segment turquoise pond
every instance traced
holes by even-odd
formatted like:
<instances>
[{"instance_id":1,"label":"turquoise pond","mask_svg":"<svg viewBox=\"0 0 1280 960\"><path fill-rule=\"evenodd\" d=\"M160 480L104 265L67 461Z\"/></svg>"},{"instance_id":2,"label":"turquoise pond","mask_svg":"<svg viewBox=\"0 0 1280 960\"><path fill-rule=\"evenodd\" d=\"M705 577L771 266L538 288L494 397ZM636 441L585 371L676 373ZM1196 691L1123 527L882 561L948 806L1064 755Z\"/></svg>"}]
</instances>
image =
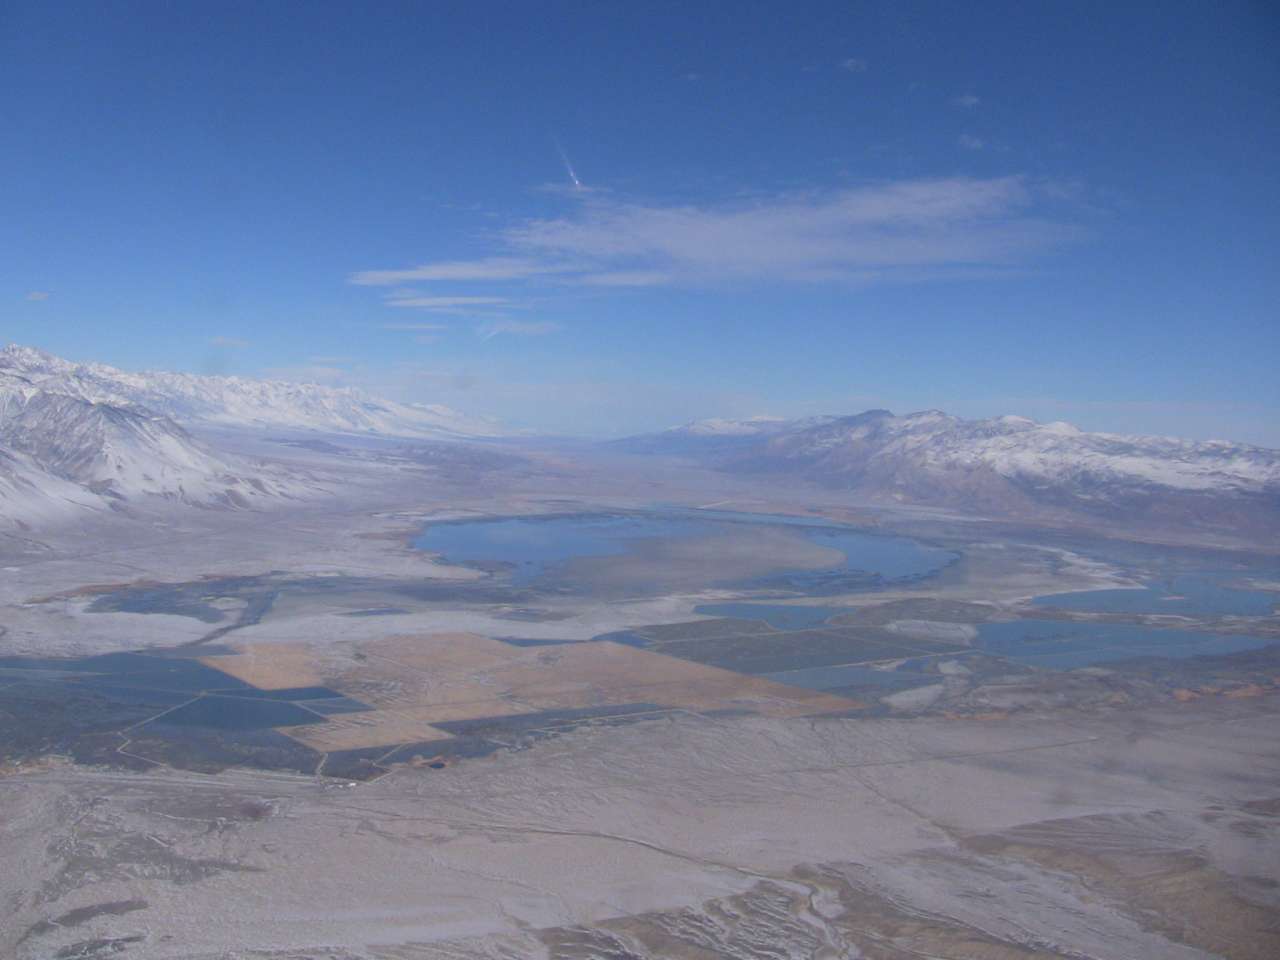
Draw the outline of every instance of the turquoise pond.
<instances>
[{"instance_id":1,"label":"turquoise pond","mask_svg":"<svg viewBox=\"0 0 1280 960\"><path fill-rule=\"evenodd\" d=\"M833 572L858 572L888 581L922 577L937 572L957 558L952 552L901 537L884 536L788 518L717 512L703 516L691 511L665 513L587 514L452 521L432 524L416 539L414 546L452 562L506 571L517 586L531 583L569 561L579 558L621 556L631 551L637 542L653 539L680 539L712 536L737 524L765 525L786 528L814 543L841 551L845 562L832 568Z\"/></svg>"}]
</instances>

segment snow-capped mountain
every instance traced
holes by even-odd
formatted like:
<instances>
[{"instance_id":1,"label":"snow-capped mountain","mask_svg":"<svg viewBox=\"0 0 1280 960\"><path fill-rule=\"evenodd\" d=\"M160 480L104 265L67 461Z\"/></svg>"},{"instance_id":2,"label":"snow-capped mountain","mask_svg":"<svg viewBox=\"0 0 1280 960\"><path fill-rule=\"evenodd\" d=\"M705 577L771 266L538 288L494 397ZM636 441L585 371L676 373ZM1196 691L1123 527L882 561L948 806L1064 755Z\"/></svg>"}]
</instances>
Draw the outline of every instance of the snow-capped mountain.
<instances>
[{"instance_id":1,"label":"snow-capped mountain","mask_svg":"<svg viewBox=\"0 0 1280 960\"><path fill-rule=\"evenodd\" d=\"M232 464L201 445L173 421L135 407L116 406L43 391L0 394L0 443L55 479L68 482L111 502L150 497L175 499L194 504L243 506L255 499L286 492L277 479L265 478L249 464Z\"/></svg>"},{"instance_id":2,"label":"snow-capped mountain","mask_svg":"<svg viewBox=\"0 0 1280 960\"><path fill-rule=\"evenodd\" d=\"M986 420L963 420L934 410L898 417L886 411L872 411L858 415L776 432L760 453L762 467L772 462L801 465L830 476L896 478L905 473L933 473L952 469L983 470L1022 484L1138 484L1189 490L1225 490L1256 492L1280 483L1280 451L1223 442L1196 442L1167 438L1088 433L1064 422L1042 424L1023 417L1007 416Z\"/></svg>"},{"instance_id":3,"label":"snow-capped mountain","mask_svg":"<svg viewBox=\"0 0 1280 960\"><path fill-rule=\"evenodd\" d=\"M499 424L485 418L469 417L441 405L402 404L374 397L355 389L226 376L209 376L164 372L131 373L98 363L74 363L29 347L11 345L0 351L0 392L35 389L119 407L138 406L186 425L207 424L248 428L317 430L325 432L371 434L436 440L501 436Z\"/></svg>"},{"instance_id":4,"label":"snow-capped mountain","mask_svg":"<svg viewBox=\"0 0 1280 960\"><path fill-rule=\"evenodd\" d=\"M1267 529L1280 528L1280 451L1241 444L1085 432L1062 422L1044 424L1014 416L969 421L932 410L899 417L879 409L853 416L786 422L727 448L714 437L700 447L687 427L633 441L633 448L700 455L728 471L794 476L896 502L944 505L994 515L1033 518L1091 515L1165 524L1216 525L1261 524Z\"/></svg>"},{"instance_id":5,"label":"snow-capped mountain","mask_svg":"<svg viewBox=\"0 0 1280 960\"><path fill-rule=\"evenodd\" d=\"M197 440L172 419L122 397L108 399L87 389L75 366L41 354L12 347L0 354L6 363L0 367L0 525L32 527L149 502L175 502L202 507L239 508L268 504L316 491L316 483L277 467L221 454Z\"/></svg>"}]
</instances>

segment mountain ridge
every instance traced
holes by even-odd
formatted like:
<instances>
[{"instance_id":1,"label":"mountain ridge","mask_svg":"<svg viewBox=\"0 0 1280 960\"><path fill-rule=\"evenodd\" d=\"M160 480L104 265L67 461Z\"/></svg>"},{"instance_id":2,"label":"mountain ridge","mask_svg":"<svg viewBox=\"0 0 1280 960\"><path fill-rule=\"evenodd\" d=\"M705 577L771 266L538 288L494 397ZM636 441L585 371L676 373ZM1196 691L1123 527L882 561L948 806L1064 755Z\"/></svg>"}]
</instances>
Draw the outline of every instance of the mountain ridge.
<instances>
[{"instance_id":1,"label":"mountain ridge","mask_svg":"<svg viewBox=\"0 0 1280 960\"><path fill-rule=\"evenodd\" d=\"M92 402L141 407L187 425L206 424L254 429L291 429L436 440L493 438L507 433L490 418L466 416L443 405L406 404L379 398L352 387L339 388L278 380L155 371L129 372L102 363L77 363L31 347L11 344L0 350L0 391L32 389L65 394Z\"/></svg>"},{"instance_id":2,"label":"mountain ridge","mask_svg":"<svg viewBox=\"0 0 1280 960\"><path fill-rule=\"evenodd\" d=\"M66 368L81 368L37 351L23 353L10 349L0 352L0 412L0 523L23 528L98 513L117 512L145 502L170 502L205 508L242 509L303 496L316 489L310 479L211 449L171 418L121 396L114 403L81 388ZM28 376L35 358L45 376ZM15 369L15 358L26 367Z\"/></svg>"},{"instance_id":3,"label":"mountain ridge","mask_svg":"<svg viewBox=\"0 0 1280 960\"><path fill-rule=\"evenodd\" d=\"M1065 422L1040 423L1017 415L969 421L934 409L900 416L880 409L858 414L770 424L767 430L724 438L723 431L704 438L689 425L618 442L630 452L689 457L728 473L801 479L885 502L952 507L999 517L1033 520L1105 519L1151 525L1255 527L1258 533L1280 532L1280 450L1224 441L1201 441L1087 432Z\"/></svg>"},{"instance_id":4,"label":"mountain ridge","mask_svg":"<svg viewBox=\"0 0 1280 960\"><path fill-rule=\"evenodd\" d=\"M1065 422L1040 423L1017 415L968 420L934 409L898 416L885 409L790 420L768 417L697 420L669 430L610 442L604 447L637 454L679 456L726 473L812 483L869 501L943 507L981 516L1039 523L1087 522L1191 531L1241 530L1254 539L1280 536L1280 450L1239 443L1087 432ZM299 431L440 441L453 450L503 433L493 421L465 417L444 407L397 404L348 388L171 373L128 373L106 365L74 363L29 347L9 346L0 351L0 519L15 523L88 509L122 510L127 504L156 498L207 507L243 508L318 491L318 484L280 465L223 453L219 431L191 432L196 427Z\"/></svg>"}]
</instances>

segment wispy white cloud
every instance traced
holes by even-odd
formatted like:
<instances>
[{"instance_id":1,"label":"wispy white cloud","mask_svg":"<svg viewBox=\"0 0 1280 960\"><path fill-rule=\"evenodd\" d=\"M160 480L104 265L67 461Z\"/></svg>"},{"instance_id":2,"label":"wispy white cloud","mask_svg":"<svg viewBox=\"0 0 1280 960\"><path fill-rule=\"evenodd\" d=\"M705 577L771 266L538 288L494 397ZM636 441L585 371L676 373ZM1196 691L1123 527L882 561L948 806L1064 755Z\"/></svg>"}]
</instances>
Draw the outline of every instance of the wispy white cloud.
<instances>
[{"instance_id":1,"label":"wispy white cloud","mask_svg":"<svg viewBox=\"0 0 1280 960\"><path fill-rule=\"evenodd\" d=\"M455 313L468 311L476 307L493 307L511 305L511 298L496 296L407 296L409 297L390 298L386 300L387 305L394 307L421 309L431 311Z\"/></svg>"},{"instance_id":2,"label":"wispy white cloud","mask_svg":"<svg viewBox=\"0 0 1280 960\"><path fill-rule=\"evenodd\" d=\"M601 276L647 274L651 283L661 274L676 283L748 278L761 281L799 282L845 278L862 281L904 268L1008 264L1063 238L1068 229L1030 213L1036 193L1021 177L984 180L960 178L900 182L817 195L782 196L746 205L709 207L661 206L604 200L585 204L571 217L528 221L506 231L505 242L534 259L587 261L597 266L579 277L584 283Z\"/></svg>"},{"instance_id":3,"label":"wispy white cloud","mask_svg":"<svg viewBox=\"0 0 1280 960\"><path fill-rule=\"evenodd\" d=\"M909 282L960 276L987 276L1020 267L1036 255L1079 236L1079 230L1057 213L1067 201L1049 185L1015 176L982 179L962 177L895 181L833 191L779 194L754 200L696 205L660 204L587 193L574 195L564 216L517 221L494 235L492 255L475 260L429 263L405 270L366 271L352 275L352 283L398 285L410 280L427 281L428 290L396 289L383 298L389 306L435 312L478 315L494 322L493 331L506 319L492 314L561 295L569 288L642 288L702 285ZM977 150L982 141L960 139L961 146Z\"/></svg>"},{"instance_id":4,"label":"wispy white cloud","mask_svg":"<svg viewBox=\"0 0 1280 960\"><path fill-rule=\"evenodd\" d=\"M543 336L558 332L563 328L560 324L552 321L525 321L505 319L486 322L479 327L480 336L486 340L504 334L520 336Z\"/></svg>"},{"instance_id":5,"label":"wispy white cloud","mask_svg":"<svg viewBox=\"0 0 1280 960\"><path fill-rule=\"evenodd\" d=\"M26 301L46 301L51 295L50 291L34 290L27 293L25 297Z\"/></svg>"},{"instance_id":6,"label":"wispy white cloud","mask_svg":"<svg viewBox=\"0 0 1280 960\"><path fill-rule=\"evenodd\" d=\"M865 73L868 68L868 63L864 58L851 57L843 60L840 65L844 71L854 73Z\"/></svg>"},{"instance_id":7,"label":"wispy white cloud","mask_svg":"<svg viewBox=\"0 0 1280 960\"><path fill-rule=\"evenodd\" d=\"M384 286L423 281L458 281L523 279L548 272L548 264L518 258L497 256L473 260L435 262L400 270L369 270L356 272L349 277L349 282L359 285Z\"/></svg>"},{"instance_id":8,"label":"wispy white cloud","mask_svg":"<svg viewBox=\"0 0 1280 960\"><path fill-rule=\"evenodd\" d=\"M963 133L959 136L957 141L960 147L969 150L982 150L986 145L984 140L974 135L967 133Z\"/></svg>"},{"instance_id":9,"label":"wispy white cloud","mask_svg":"<svg viewBox=\"0 0 1280 960\"><path fill-rule=\"evenodd\" d=\"M981 98L976 95L970 93L953 98L952 102L956 107L967 110L972 110L979 106L981 102Z\"/></svg>"},{"instance_id":10,"label":"wispy white cloud","mask_svg":"<svg viewBox=\"0 0 1280 960\"><path fill-rule=\"evenodd\" d=\"M631 270L584 274L579 282L590 286L613 287L640 287L659 286L672 283L672 275L661 271Z\"/></svg>"}]
</instances>

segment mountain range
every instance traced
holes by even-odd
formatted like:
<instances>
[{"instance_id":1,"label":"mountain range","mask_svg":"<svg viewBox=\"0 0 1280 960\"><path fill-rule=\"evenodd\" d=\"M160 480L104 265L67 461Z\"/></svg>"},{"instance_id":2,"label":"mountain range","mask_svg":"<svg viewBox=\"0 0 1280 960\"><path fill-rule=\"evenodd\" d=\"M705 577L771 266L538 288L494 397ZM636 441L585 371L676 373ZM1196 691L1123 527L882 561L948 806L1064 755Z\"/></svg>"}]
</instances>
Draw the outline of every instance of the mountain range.
<instances>
[{"instance_id":1,"label":"mountain range","mask_svg":"<svg viewBox=\"0 0 1280 960\"><path fill-rule=\"evenodd\" d=\"M355 388L336 388L274 380L164 372L126 372L100 363L75 363L29 347L11 345L0 351L0 392L36 390L119 407L139 407L186 425L201 424L279 430L311 430L333 433L382 435L433 440L500 436L503 432L499 424L486 418L466 416L443 405L403 404L371 396Z\"/></svg>"},{"instance_id":2,"label":"mountain range","mask_svg":"<svg viewBox=\"0 0 1280 960\"><path fill-rule=\"evenodd\" d=\"M1039 423L1016 415L970 421L934 410L898 416L881 409L850 416L787 420L698 421L666 431L619 441L616 446L635 453L672 455L699 460L721 471L805 480L879 501L941 506L1003 518L1110 521L1139 526L1197 529L1247 528L1256 533L1280 531L1280 451L1237 443L1084 432L1066 422Z\"/></svg>"},{"instance_id":3,"label":"mountain range","mask_svg":"<svg viewBox=\"0 0 1280 960\"><path fill-rule=\"evenodd\" d=\"M28 528L95 512L120 510L145 501L173 501L201 507L242 508L307 495L317 490L314 482L275 466L222 452L192 435L189 428L216 426L246 430L307 431L443 440L493 436L501 431L492 421L465 417L445 407L398 404L365 395L360 391L278 381L159 372L130 373L97 363L74 363L28 347L12 345L0 351L0 524Z\"/></svg>"},{"instance_id":4,"label":"mountain range","mask_svg":"<svg viewBox=\"0 0 1280 960\"><path fill-rule=\"evenodd\" d=\"M1035 523L1073 523L1189 533L1243 532L1254 540L1280 537L1280 451L1242 444L1085 432L1065 423L1039 423L1014 415L973 421L930 410L902 416L874 409L852 416L699 420L674 429L612 442L611 449L652 456L674 456L735 475L821 485L865 501L943 507L980 516ZM26 346L0 349L0 525L32 527L87 511L122 510L146 501L172 501L199 507L246 508L314 494L323 486L282 466L224 452L218 439L228 430L314 434L316 439L290 441L327 449L321 435L376 436L437 443L438 449L471 450L466 442L503 436L501 425L440 406L396 403L353 390L278 381L159 372L130 373L97 363L74 363Z\"/></svg>"}]
</instances>

